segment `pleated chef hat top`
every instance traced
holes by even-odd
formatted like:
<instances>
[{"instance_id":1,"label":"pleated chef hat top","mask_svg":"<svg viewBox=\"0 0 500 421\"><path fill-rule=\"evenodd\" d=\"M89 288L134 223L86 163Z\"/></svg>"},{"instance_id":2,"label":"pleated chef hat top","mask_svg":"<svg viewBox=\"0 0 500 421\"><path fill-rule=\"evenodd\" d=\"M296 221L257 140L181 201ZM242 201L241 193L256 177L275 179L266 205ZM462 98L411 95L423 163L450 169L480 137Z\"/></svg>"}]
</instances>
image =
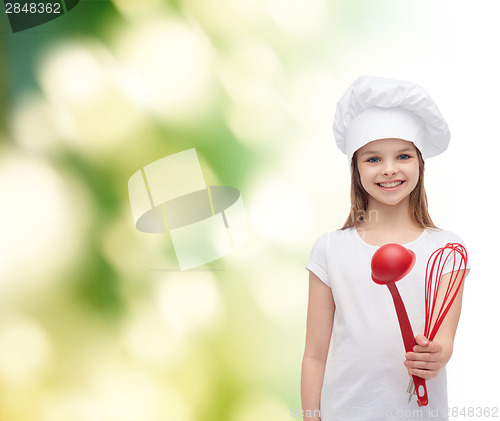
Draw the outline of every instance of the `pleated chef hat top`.
<instances>
[{"instance_id":1,"label":"pleated chef hat top","mask_svg":"<svg viewBox=\"0 0 500 421\"><path fill-rule=\"evenodd\" d=\"M350 165L354 152L371 141L388 138L397 138L413 142L422 154L424 160L439 154L447 149L450 138L450 132L447 124L434 101L422 87L415 83L396 79L368 76L361 76L356 79L337 103L333 129L337 145L347 156Z\"/></svg>"}]
</instances>

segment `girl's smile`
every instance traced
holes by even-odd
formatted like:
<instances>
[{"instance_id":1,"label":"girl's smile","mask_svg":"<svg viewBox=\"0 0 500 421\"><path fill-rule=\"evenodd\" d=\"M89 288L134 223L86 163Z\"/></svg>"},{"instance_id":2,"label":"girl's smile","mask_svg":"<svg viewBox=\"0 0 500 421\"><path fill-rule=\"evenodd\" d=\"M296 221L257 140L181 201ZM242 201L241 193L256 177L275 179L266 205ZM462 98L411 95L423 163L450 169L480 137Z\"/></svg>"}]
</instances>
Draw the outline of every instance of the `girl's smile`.
<instances>
[{"instance_id":1,"label":"girl's smile","mask_svg":"<svg viewBox=\"0 0 500 421\"><path fill-rule=\"evenodd\" d=\"M380 183L375 183L384 190L387 191L393 191L398 189L405 181L406 180L397 180L393 181Z\"/></svg>"}]
</instances>

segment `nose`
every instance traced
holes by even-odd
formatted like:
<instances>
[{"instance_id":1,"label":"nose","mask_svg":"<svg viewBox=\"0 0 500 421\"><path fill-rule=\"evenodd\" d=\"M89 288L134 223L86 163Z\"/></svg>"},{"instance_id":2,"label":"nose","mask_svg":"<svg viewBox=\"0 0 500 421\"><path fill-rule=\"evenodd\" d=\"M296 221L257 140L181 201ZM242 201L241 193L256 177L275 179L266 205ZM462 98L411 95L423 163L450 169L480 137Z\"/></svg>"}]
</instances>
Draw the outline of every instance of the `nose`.
<instances>
[{"instance_id":1,"label":"nose","mask_svg":"<svg viewBox=\"0 0 500 421\"><path fill-rule=\"evenodd\" d=\"M397 170L395 164L391 161L387 160L382 170L384 175L389 177L394 176L397 172Z\"/></svg>"}]
</instances>

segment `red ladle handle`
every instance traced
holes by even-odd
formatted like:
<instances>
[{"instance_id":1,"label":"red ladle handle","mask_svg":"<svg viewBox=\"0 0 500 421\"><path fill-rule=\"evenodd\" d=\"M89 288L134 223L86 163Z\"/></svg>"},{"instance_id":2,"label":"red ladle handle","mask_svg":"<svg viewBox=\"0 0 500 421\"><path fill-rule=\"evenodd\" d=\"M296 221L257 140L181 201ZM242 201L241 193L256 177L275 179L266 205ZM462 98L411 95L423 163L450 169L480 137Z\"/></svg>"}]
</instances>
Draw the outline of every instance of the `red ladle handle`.
<instances>
[{"instance_id":1,"label":"red ladle handle","mask_svg":"<svg viewBox=\"0 0 500 421\"><path fill-rule=\"evenodd\" d=\"M415 338L411 326L405 307L396 285L392 282L386 284L392 296L394 303L400 327L406 352L412 352L413 348L416 344ZM419 406L426 406L428 402L427 390L425 380L420 377L414 375L412 376L418 398L417 402Z\"/></svg>"}]
</instances>

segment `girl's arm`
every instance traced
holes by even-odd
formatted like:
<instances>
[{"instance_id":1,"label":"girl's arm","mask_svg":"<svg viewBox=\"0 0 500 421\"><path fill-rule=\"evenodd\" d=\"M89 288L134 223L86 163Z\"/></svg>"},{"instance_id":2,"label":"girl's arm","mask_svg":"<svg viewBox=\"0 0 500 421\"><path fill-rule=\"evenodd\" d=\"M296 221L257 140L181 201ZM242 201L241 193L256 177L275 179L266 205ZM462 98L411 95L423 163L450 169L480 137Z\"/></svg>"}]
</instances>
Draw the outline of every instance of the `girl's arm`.
<instances>
[{"instance_id":1,"label":"girl's arm","mask_svg":"<svg viewBox=\"0 0 500 421\"><path fill-rule=\"evenodd\" d=\"M416 339L417 344L412 352L406 354L405 366L409 368L411 373L428 380L436 376L441 368L445 366L450 359L453 351L454 340L461 312L464 283L463 282L448 313L444 319L433 341L429 342L423 335L417 335ZM441 304L439 297L442 296L441 291L445 291L450 281L451 273L443 275L438 293L438 300L436 307L439 308ZM462 276L460 272L458 276Z\"/></svg>"},{"instance_id":2,"label":"girl's arm","mask_svg":"<svg viewBox=\"0 0 500 421\"><path fill-rule=\"evenodd\" d=\"M304 415L304 421L318 421L320 418L320 400L325 368L332 331L335 306L331 289L318 278L314 273L310 272L309 277L309 295L307 316L306 339L305 348L302 365L301 390L302 411Z\"/></svg>"}]
</instances>

